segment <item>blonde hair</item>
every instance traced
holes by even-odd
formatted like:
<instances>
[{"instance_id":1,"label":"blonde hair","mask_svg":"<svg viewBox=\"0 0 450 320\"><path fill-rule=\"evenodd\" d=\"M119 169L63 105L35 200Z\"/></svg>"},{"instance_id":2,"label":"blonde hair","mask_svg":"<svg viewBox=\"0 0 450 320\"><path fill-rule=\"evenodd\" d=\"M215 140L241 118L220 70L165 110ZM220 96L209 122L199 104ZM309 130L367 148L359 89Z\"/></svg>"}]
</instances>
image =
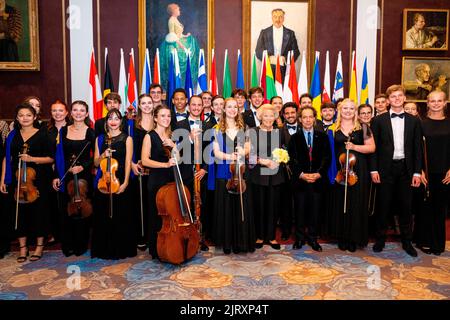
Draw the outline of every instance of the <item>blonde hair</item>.
<instances>
[{"instance_id":1,"label":"blonde hair","mask_svg":"<svg viewBox=\"0 0 450 320\"><path fill-rule=\"evenodd\" d=\"M353 104L355 108L355 112L353 120L354 125L352 131L356 131L361 129L362 128L360 123L358 119L358 114L356 104L352 99L346 98L341 103L338 108L338 113L336 123L335 125L336 131L340 129L341 129L341 114L342 106L347 103L349 103Z\"/></svg>"},{"instance_id":2,"label":"blonde hair","mask_svg":"<svg viewBox=\"0 0 450 320\"><path fill-rule=\"evenodd\" d=\"M277 119L279 115L278 111L277 111L276 107L271 104L262 104L257 110L257 117L261 122L262 118L262 117L265 111L271 111L274 115L275 119Z\"/></svg>"},{"instance_id":3,"label":"blonde hair","mask_svg":"<svg viewBox=\"0 0 450 320\"><path fill-rule=\"evenodd\" d=\"M237 100L234 98L225 98L224 108L222 112L222 114L218 124L218 128L221 132L225 133L227 128L225 109L227 105L228 102L233 101L237 104ZM245 124L242 116L240 112L238 110L238 112L235 118L234 117L236 124L237 128L240 129L244 130L245 128Z\"/></svg>"}]
</instances>

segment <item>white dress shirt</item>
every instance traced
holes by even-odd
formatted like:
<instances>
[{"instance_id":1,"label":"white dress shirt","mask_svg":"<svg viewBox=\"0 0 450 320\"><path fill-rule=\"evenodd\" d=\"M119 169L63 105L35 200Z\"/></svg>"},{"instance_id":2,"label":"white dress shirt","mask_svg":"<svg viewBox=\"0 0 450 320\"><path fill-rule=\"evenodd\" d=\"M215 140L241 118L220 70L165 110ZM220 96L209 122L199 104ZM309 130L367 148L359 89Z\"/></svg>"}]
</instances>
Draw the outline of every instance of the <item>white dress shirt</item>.
<instances>
[{"instance_id":1,"label":"white dress shirt","mask_svg":"<svg viewBox=\"0 0 450 320\"><path fill-rule=\"evenodd\" d=\"M283 37L283 26L279 27L281 28L275 28L277 27L273 26L273 36L274 52L274 56L280 55L281 56L282 45Z\"/></svg>"},{"instance_id":2,"label":"white dress shirt","mask_svg":"<svg viewBox=\"0 0 450 320\"><path fill-rule=\"evenodd\" d=\"M252 106L251 105L250 109L252 112L254 116L256 127L259 127L260 126L260 122L258 118L257 117L257 109L256 109Z\"/></svg>"},{"instance_id":3,"label":"white dress shirt","mask_svg":"<svg viewBox=\"0 0 450 320\"><path fill-rule=\"evenodd\" d=\"M397 117L391 118L391 123L393 132L394 146L394 150L393 159L396 160L404 159L405 157L404 146L404 135L405 119L403 118ZM391 116L394 112L391 110L389 111ZM399 113L400 114L404 113L404 111Z\"/></svg>"},{"instance_id":4,"label":"white dress shirt","mask_svg":"<svg viewBox=\"0 0 450 320\"><path fill-rule=\"evenodd\" d=\"M296 124L290 125L292 124L287 124L288 131L291 136L296 133L298 129L298 125Z\"/></svg>"}]
</instances>

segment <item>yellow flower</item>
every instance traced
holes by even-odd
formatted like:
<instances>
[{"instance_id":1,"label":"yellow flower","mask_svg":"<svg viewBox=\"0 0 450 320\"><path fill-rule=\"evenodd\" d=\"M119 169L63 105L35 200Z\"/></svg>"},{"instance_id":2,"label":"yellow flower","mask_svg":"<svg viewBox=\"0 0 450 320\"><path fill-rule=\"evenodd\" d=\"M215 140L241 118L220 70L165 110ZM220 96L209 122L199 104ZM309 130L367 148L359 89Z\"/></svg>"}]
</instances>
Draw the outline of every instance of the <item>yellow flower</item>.
<instances>
[{"instance_id":1,"label":"yellow flower","mask_svg":"<svg viewBox=\"0 0 450 320\"><path fill-rule=\"evenodd\" d=\"M290 160L288 152L286 150L279 148L277 148L273 150L272 155L274 161L278 163L286 163Z\"/></svg>"}]
</instances>

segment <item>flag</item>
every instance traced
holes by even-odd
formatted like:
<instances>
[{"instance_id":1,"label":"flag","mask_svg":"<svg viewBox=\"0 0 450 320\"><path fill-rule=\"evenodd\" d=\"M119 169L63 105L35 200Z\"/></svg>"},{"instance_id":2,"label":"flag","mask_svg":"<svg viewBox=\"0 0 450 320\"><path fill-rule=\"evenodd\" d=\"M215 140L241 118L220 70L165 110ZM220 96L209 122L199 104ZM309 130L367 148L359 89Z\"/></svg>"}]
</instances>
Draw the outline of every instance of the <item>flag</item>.
<instances>
[{"instance_id":1,"label":"flag","mask_svg":"<svg viewBox=\"0 0 450 320\"><path fill-rule=\"evenodd\" d=\"M179 61L178 51L175 49L173 49L174 61L175 80L175 89L183 87L182 86L181 71Z\"/></svg>"},{"instance_id":2,"label":"flag","mask_svg":"<svg viewBox=\"0 0 450 320\"><path fill-rule=\"evenodd\" d=\"M238 50L237 67L236 86L236 88L241 89L245 89L244 74L243 70L242 59L241 55L240 50Z\"/></svg>"},{"instance_id":3,"label":"flag","mask_svg":"<svg viewBox=\"0 0 450 320\"><path fill-rule=\"evenodd\" d=\"M174 55L172 52L170 55L168 72L169 72L168 76L167 89L167 97L166 101L168 105L171 109L173 108L172 99L173 94L176 88L175 72L174 63Z\"/></svg>"},{"instance_id":4,"label":"flag","mask_svg":"<svg viewBox=\"0 0 450 320\"><path fill-rule=\"evenodd\" d=\"M190 59L190 53L188 52L186 53L187 59L186 65L185 82L185 90L187 95L188 101L194 94L192 79L191 72L190 66L191 68Z\"/></svg>"},{"instance_id":5,"label":"flag","mask_svg":"<svg viewBox=\"0 0 450 320\"><path fill-rule=\"evenodd\" d=\"M317 114L317 119L321 119L320 113L321 101L321 95L320 74L320 68L319 64L320 52L316 52L316 56L311 83L310 93L313 98L312 105L315 110L316 108Z\"/></svg>"},{"instance_id":6,"label":"flag","mask_svg":"<svg viewBox=\"0 0 450 320\"><path fill-rule=\"evenodd\" d=\"M213 97L217 95L218 95L218 85L216 71L216 61L214 51L214 49L212 49L212 60L210 74L210 90Z\"/></svg>"},{"instance_id":7,"label":"flag","mask_svg":"<svg viewBox=\"0 0 450 320\"><path fill-rule=\"evenodd\" d=\"M128 109L131 105L137 112L137 92L138 94L137 87L136 76L134 64L134 50L132 47L130 54L129 70L128 77L128 81L127 102L127 107Z\"/></svg>"},{"instance_id":8,"label":"flag","mask_svg":"<svg viewBox=\"0 0 450 320\"><path fill-rule=\"evenodd\" d=\"M159 54L159 48L157 48L156 50L155 59L154 57L153 81L154 84L160 84L160 71Z\"/></svg>"},{"instance_id":9,"label":"flag","mask_svg":"<svg viewBox=\"0 0 450 320\"><path fill-rule=\"evenodd\" d=\"M339 51L335 77L334 87L333 96L333 101L335 104L337 100L341 98L344 98L344 86L343 75L342 60L342 56L341 51Z\"/></svg>"},{"instance_id":10,"label":"flag","mask_svg":"<svg viewBox=\"0 0 450 320\"><path fill-rule=\"evenodd\" d=\"M275 85L276 91L278 96L282 97L283 96L282 79L281 73L280 62L279 61L280 57L278 54L277 56L276 72L275 77Z\"/></svg>"},{"instance_id":11,"label":"flag","mask_svg":"<svg viewBox=\"0 0 450 320\"><path fill-rule=\"evenodd\" d=\"M149 53L148 49L146 49L145 60L143 64L142 75L141 85L141 89L140 94L149 94L150 89L149 89L152 82L151 75L150 62Z\"/></svg>"},{"instance_id":12,"label":"flag","mask_svg":"<svg viewBox=\"0 0 450 320\"><path fill-rule=\"evenodd\" d=\"M298 89L297 91L298 86L296 74L295 63L294 57L294 53L292 50L290 57L291 58L290 65L289 85L290 90L292 94L292 98L291 101L297 103L295 104L299 104L299 98Z\"/></svg>"},{"instance_id":13,"label":"flag","mask_svg":"<svg viewBox=\"0 0 450 320\"><path fill-rule=\"evenodd\" d=\"M223 82L223 90L222 94L224 98L226 98L231 97L232 89L231 75L230 70L228 58L228 51L226 48L225 53L224 63Z\"/></svg>"},{"instance_id":14,"label":"flag","mask_svg":"<svg viewBox=\"0 0 450 320\"><path fill-rule=\"evenodd\" d=\"M308 85L307 69L306 58L306 54L304 50L302 53L302 60L298 81L298 95L301 96L301 95L309 92Z\"/></svg>"},{"instance_id":15,"label":"flag","mask_svg":"<svg viewBox=\"0 0 450 320\"><path fill-rule=\"evenodd\" d=\"M111 93L109 92L114 92L114 88L111 71L110 71L108 55L108 50L109 49L105 48L105 64L104 83L103 98L105 98L107 94ZM102 111L102 117L106 116L107 112L106 106L104 103Z\"/></svg>"},{"instance_id":16,"label":"flag","mask_svg":"<svg viewBox=\"0 0 450 320\"><path fill-rule=\"evenodd\" d=\"M323 87L322 96L322 102L331 102L330 96L331 92L330 87L330 74L329 55L329 51L326 51L326 61L325 70Z\"/></svg>"},{"instance_id":17,"label":"flag","mask_svg":"<svg viewBox=\"0 0 450 320\"><path fill-rule=\"evenodd\" d=\"M331 152L331 162L327 172L328 178L331 185L335 185L335 179L338 172L336 162L337 164L336 158L335 147L334 143L335 139L334 140L335 128L335 123L328 128L327 133L329 141Z\"/></svg>"},{"instance_id":18,"label":"flag","mask_svg":"<svg viewBox=\"0 0 450 320\"><path fill-rule=\"evenodd\" d=\"M257 67L256 64L256 54L254 51L252 61L251 78L251 87L257 87L258 85Z\"/></svg>"},{"instance_id":19,"label":"flag","mask_svg":"<svg viewBox=\"0 0 450 320\"><path fill-rule=\"evenodd\" d=\"M122 103L120 109L122 115L125 115L126 110L127 98L127 91L128 91L126 74L125 70L124 53L122 47L120 50L121 57L120 60L119 77L119 81L118 94L120 95Z\"/></svg>"},{"instance_id":20,"label":"flag","mask_svg":"<svg viewBox=\"0 0 450 320\"><path fill-rule=\"evenodd\" d=\"M271 99L273 97L277 95L277 90L276 92L274 77L270 63L267 51L266 50L265 69L266 69L265 76L265 83L266 87L264 89L263 87L264 91L265 99L266 99L265 103L268 103Z\"/></svg>"},{"instance_id":21,"label":"flag","mask_svg":"<svg viewBox=\"0 0 450 320\"><path fill-rule=\"evenodd\" d=\"M369 104L368 80L367 67L367 57L365 57L363 71L361 89L360 100L360 104Z\"/></svg>"},{"instance_id":22,"label":"flag","mask_svg":"<svg viewBox=\"0 0 450 320\"><path fill-rule=\"evenodd\" d=\"M89 115L90 119L94 124L97 119L102 118L103 105L103 101L100 83L98 74L97 69L95 64L94 49L92 49L90 66L89 79L89 89L90 93L89 102Z\"/></svg>"},{"instance_id":23,"label":"flag","mask_svg":"<svg viewBox=\"0 0 450 320\"><path fill-rule=\"evenodd\" d=\"M205 50L201 49L200 48L199 60L198 77L196 94L200 94L204 91L208 91L207 80L205 64L204 51Z\"/></svg>"},{"instance_id":24,"label":"flag","mask_svg":"<svg viewBox=\"0 0 450 320\"><path fill-rule=\"evenodd\" d=\"M286 65L286 71L284 80L283 91L283 102L291 102L292 100L292 92L289 86L290 74L291 52L289 51L288 53Z\"/></svg>"},{"instance_id":25,"label":"flag","mask_svg":"<svg viewBox=\"0 0 450 320\"><path fill-rule=\"evenodd\" d=\"M349 94L349 98L355 102L356 103L358 102L357 91L357 82L356 63L356 54L354 50L352 53L352 70L350 84Z\"/></svg>"}]
</instances>

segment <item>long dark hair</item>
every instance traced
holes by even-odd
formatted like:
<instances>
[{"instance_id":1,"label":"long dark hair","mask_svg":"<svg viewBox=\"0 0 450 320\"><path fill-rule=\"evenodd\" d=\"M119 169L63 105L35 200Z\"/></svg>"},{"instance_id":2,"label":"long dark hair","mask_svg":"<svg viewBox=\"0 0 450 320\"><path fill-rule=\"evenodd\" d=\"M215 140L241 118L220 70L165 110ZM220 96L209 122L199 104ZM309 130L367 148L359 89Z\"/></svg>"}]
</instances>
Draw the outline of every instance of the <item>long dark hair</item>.
<instances>
[{"instance_id":1,"label":"long dark hair","mask_svg":"<svg viewBox=\"0 0 450 320\"><path fill-rule=\"evenodd\" d=\"M70 107L70 113L75 105L81 105L86 108L86 113L89 114L89 109L88 105L85 101L81 100L77 100L73 102L72 103ZM89 128L91 125L91 121L89 117L89 116L85 118L84 122ZM72 117L70 114L70 124L73 124L74 122Z\"/></svg>"},{"instance_id":2,"label":"long dark hair","mask_svg":"<svg viewBox=\"0 0 450 320\"><path fill-rule=\"evenodd\" d=\"M114 114L116 114L119 119L121 120L120 127L120 131L123 131L123 126L122 119L123 117L120 111L121 110L116 109L112 108L114 109L109 110L105 118L105 122L104 127L106 133L110 132L109 131L107 123L109 118Z\"/></svg>"},{"instance_id":3,"label":"long dark hair","mask_svg":"<svg viewBox=\"0 0 450 320\"><path fill-rule=\"evenodd\" d=\"M35 118L37 114L35 109L28 103L22 103L16 107L14 121L14 129L19 130L22 128L18 120L17 119L19 111L23 109L26 109L33 113L32 114ZM36 121L33 122L33 127L37 128L36 127Z\"/></svg>"}]
</instances>

